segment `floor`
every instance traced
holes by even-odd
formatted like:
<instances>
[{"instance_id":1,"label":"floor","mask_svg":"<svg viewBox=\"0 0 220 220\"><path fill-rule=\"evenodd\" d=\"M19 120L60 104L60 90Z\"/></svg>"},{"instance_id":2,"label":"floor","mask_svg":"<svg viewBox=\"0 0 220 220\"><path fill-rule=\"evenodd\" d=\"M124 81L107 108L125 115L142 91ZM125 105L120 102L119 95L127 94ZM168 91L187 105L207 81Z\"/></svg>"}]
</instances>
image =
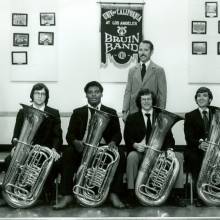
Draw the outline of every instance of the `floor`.
<instances>
[{"instance_id":1,"label":"floor","mask_svg":"<svg viewBox=\"0 0 220 220\"><path fill-rule=\"evenodd\" d=\"M51 206L43 204L39 204L34 207L27 209L15 209L8 206L0 207L0 218L5 218L36 219L73 219L126 219L176 219L187 219L193 219L193 217L197 217L197 219L201 219L202 217L206 219L210 219L210 217L216 217L214 219L220 219L220 207L196 207L191 205L187 205L187 207L165 206L155 207L142 207L141 205L135 208L131 209L124 209L120 210L113 208L109 205L105 203L102 207L96 208L85 208L78 206L80 205L73 204L69 207L63 210L57 211L53 210Z\"/></svg>"}]
</instances>

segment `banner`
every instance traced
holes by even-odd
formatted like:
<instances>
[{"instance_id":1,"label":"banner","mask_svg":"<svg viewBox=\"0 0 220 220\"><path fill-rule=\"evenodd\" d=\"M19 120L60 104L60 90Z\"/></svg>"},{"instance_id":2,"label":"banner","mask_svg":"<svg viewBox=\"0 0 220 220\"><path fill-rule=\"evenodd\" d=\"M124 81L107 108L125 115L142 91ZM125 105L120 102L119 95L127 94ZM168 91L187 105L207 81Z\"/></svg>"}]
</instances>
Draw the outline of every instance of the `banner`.
<instances>
[{"instance_id":1,"label":"banner","mask_svg":"<svg viewBox=\"0 0 220 220\"><path fill-rule=\"evenodd\" d=\"M130 63L132 59L137 59L138 49L139 42L142 40L142 29L143 11L143 7L132 7L132 5L126 6L116 6L118 5L113 6L101 5L101 65L106 67L107 63L107 59L108 59L115 64L119 64L121 66L126 66Z\"/></svg>"}]
</instances>

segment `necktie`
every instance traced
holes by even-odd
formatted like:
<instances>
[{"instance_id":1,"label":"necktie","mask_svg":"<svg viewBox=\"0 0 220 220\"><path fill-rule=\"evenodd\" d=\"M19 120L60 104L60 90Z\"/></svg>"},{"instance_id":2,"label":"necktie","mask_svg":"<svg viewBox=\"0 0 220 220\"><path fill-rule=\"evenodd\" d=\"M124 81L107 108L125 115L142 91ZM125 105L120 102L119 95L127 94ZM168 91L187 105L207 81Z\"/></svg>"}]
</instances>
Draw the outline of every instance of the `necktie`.
<instances>
[{"instance_id":1,"label":"necktie","mask_svg":"<svg viewBox=\"0 0 220 220\"><path fill-rule=\"evenodd\" d=\"M142 82L146 73L146 66L143 62L141 72Z\"/></svg>"},{"instance_id":2,"label":"necktie","mask_svg":"<svg viewBox=\"0 0 220 220\"><path fill-rule=\"evenodd\" d=\"M208 137L209 129L209 120L207 116L207 111L204 110L202 113L203 113L203 120L204 124L205 136Z\"/></svg>"},{"instance_id":3,"label":"necktie","mask_svg":"<svg viewBox=\"0 0 220 220\"><path fill-rule=\"evenodd\" d=\"M150 118L151 114L148 113L144 114L147 116L147 120L146 133L146 144L147 144L151 133L152 127Z\"/></svg>"}]
</instances>

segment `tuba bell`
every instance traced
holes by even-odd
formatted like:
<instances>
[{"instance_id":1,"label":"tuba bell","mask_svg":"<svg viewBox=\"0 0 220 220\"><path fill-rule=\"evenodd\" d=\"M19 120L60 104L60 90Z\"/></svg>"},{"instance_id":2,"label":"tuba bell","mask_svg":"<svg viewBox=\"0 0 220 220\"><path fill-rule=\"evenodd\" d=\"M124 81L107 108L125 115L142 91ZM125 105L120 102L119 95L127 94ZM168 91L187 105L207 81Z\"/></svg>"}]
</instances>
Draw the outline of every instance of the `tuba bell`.
<instances>
[{"instance_id":1,"label":"tuba bell","mask_svg":"<svg viewBox=\"0 0 220 220\"><path fill-rule=\"evenodd\" d=\"M143 160L139 170L135 184L135 192L136 196L142 205L156 206L160 205L165 202L168 197L171 190L176 180L179 170L179 163L173 151L169 150L166 152L161 152L160 150L161 148L167 133L172 126L178 121L182 119L181 117L177 115L162 109L155 107L153 108L160 112L159 113L153 126L148 142Z\"/></svg>"},{"instance_id":2,"label":"tuba bell","mask_svg":"<svg viewBox=\"0 0 220 220\"><path fill-rule=\"evenodd\" d=\"M27 208L33 205L37 200L42 190L45 181L47 177L52 166L53 160L53 152L49 148L38 145L30 145L39 127L47 115L45 112L36 109L27 105L21 104L23 108L24 112L24 120L19 138L16 144L16 147L13 155L8 169L5 175L2 186L2 193L4 198L9 205L15 208Z\"/></svg>"},{"instance_id":3,"label":"tuba bell","mask_svg":"<svg viewBox=\"0 0 220 220\"><path fill-rule=\"evenodd\" d=\"M214 206L219 206L220 204L220 109L216 108L211 123L209 131L208 141L208 147L203 160L199 176L197 183L197 191L199 196L207 205Z\"/></svg>"},{"instance_id":4,"label":"tuba bell","mask_svg":"<svg viewBox=\"0 0 220 220\"><path fill-rule=\"evenodd\" d=\"M76 179L76 184L73 188L73 193L74 193L79 204L88 207L96 207L101 205L107 198L111 182L112 182L119 160L119 152L115 149L111 149L107 146L99 146L99 143L102 137L102 135L109 122L110 117L116 117L105 112L97 110L95 112L91 119L89 123L88 132L85 143L84 142L85 147L81 164L77 172Z\"/></svg>"}]
</instances>

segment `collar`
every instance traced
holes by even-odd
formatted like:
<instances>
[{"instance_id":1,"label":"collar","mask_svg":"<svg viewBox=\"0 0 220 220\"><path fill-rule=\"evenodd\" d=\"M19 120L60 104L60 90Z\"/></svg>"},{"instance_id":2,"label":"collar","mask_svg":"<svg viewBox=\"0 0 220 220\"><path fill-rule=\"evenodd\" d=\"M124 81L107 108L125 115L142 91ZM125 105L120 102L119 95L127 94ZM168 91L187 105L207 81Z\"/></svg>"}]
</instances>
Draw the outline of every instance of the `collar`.
<instances>
[{"instance_id":1,"label":"collar","mask_svg":"<svg viewBox=\"0 0 220 220\"><path fill-rule=\"evenodd\" d=\"M152 108L150 111L147 111L143 109L141 110L143 115L145 116L145 114L151 114L151 116L152 118L153 110Z\"/></svg>"},{"instance_id":2,"label":"collar","mask_svg":"<svg viewBox=\"0 0 220 220\"><path fill-rule=\"evenodd\" d=\"M149 60L145 63L144 63L146 67L146 69L149 67L150 63L151 60ZM143 63L143 62L140 61L140 62L141 68Z\"/></svg>"},{"instance_id":3,"label":"collar","mask_svg":"<svg viewBox=\"0 0 220 220\"><path fill-rule=\"evenodd\" d=\"M33 105L33 108L43 111L44 111L45 107L45 104L44 104L40 107L38 106L33 103L32 107Z\"/></svg>"},{"instance_id":4,"label":"collar","mask_svg":"<svg viewBox=\"0 0 220 220\"><path fill-rule=\"evenodd\" d=\"M100 110L101 109L101 105L103 104L99 103L99 105L95 107L95 108L95 109ZM91 108L94 108L93 106L91 106L88 102L87 106Z\"/></svg>"}]
</instances>

